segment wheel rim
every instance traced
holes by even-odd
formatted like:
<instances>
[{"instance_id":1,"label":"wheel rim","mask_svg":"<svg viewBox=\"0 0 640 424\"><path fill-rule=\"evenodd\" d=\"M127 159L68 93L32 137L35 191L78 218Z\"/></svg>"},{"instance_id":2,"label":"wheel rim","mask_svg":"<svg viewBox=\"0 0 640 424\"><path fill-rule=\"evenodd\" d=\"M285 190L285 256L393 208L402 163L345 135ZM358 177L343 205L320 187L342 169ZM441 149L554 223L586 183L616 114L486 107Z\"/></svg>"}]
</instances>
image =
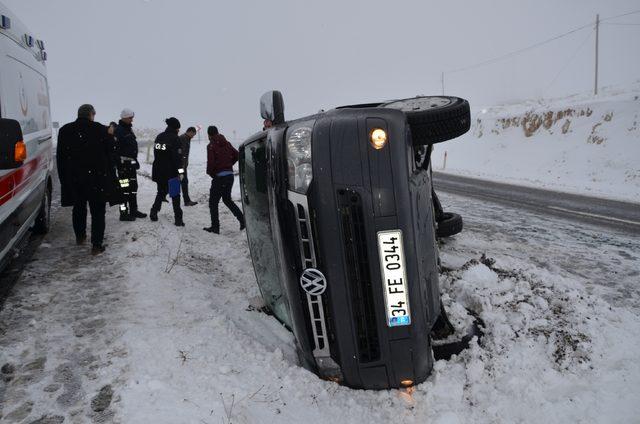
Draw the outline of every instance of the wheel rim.
<instances>
[{"instance_id":1,"label":"wheel rim","mask_svg":"<svg viewBox=\"0 0 640 424\"><path fill-rule=\"evenodd\" d=\"M446 97L418 97L418 98L402 100L385 105L385 107L396 109L400 110L404 112L408 112L440 108L448 106L454 101L450 98Z\"/></svg>"}]
</instances>

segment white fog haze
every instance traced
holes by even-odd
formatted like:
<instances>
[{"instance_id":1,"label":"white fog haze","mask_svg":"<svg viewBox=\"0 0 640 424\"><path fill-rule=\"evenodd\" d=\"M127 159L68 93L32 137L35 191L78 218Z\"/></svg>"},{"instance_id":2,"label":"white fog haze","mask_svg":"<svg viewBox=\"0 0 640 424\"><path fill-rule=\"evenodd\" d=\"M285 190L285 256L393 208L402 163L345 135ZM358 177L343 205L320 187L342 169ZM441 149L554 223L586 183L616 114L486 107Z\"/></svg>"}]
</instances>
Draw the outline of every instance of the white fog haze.
<instances>
[{"instance_id":1,"label":"white fog haze","mask_svg":"<svg viewBox=\"0 0 640 424\"><path fill-rule=\"evenodd\" d=\"M441 93L441 73L445 71L445 93L469 98L472 108L528 99L556 97L593 91L595 34L592 27L582 29L554 41L497 62L460 72L447 72L480 63L558 36L595 21L596 13L603 19L640 9L638 0L594 1L524 1L454 2L324 1L320 2L276 1L214 2L202 0L3 0L27 24L36 37L46 41L53 119L62 122L74 120L77 106L88 101L96 106L99 121L114 121L124 106L136 110L137 126L162 127L164 118L176 115L185 125L216 124L229 136L246 137L261 127L257 99L268 89L280 89L284 95L288 119L344 104ZM619 25L636 22L637 14L604 21L600 28L600 86L628 85L640 78L640 25Z\"/></svg>"}]
</instances>

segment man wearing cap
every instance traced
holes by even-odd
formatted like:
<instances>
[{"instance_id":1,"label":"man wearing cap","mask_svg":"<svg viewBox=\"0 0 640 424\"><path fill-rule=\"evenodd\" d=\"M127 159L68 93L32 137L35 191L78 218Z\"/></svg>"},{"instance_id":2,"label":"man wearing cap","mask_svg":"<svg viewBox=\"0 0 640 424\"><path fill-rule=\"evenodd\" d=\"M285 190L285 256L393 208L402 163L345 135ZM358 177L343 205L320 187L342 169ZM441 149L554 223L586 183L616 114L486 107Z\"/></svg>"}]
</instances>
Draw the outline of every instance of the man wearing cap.
<instances>
[{"instance_id":1,"label":"man wearing cap","mask_svg":"<svg viewBox=\"0 0 640 424\"><path fill-rule=\"evenodd\" d=\"M152 179L157 185L157 193L156 198L150 212L150 219L153 221L158 221L158 213L167 194L171 194L172 202L174 213L175 225L180 227L185 225L183 221L183 212L180 205L180 182L184 177L183 160L181 152L180 140L178 135L181 124L178 119L171 117L165 121L167 127L165 131L157 136L154 145L154 160L152 168ZM177 182L177 191L170 190L170 184Z\"/></svg>"},{"instance_id":2,"label":"man wearing cap","mask_svg":"<svg viewBox=\"0 0 640 424\"><path fill-rule=\"evenodd\" d=\"M121 118L115 131L116 145L116 151L118 158L117 164L119 181L125 203L120 205L120 221L135 221L136 218L145 218L148 216L138 210L137 197L138 184L137 181L137 171L140 167L138 160L138 145L136 137L132 129L132 125L135 114L133 110L125 108L121 113Z\"/></svg>"},{"instance_id":3,"label":"man wearing cap","mask_svg":"<svg viewBox=\"0 0 640 424\"><path fill-rule=\"evenodd\" d=\"M61 206L66 207L73 207L72 216L73 227L77 245L83 245L87 237L86 229L87 225L87 203L91 214L91 231L92 255L97 255L105 251L104 242L106 202L112 199L117 190L111 147L107 127L94 121L96 112L93 106L87 104L81 106L78 111L77 120L64 126L59 130L57 150L56 154L58 171L61 187Z\"/></svg>"}]
</instances>

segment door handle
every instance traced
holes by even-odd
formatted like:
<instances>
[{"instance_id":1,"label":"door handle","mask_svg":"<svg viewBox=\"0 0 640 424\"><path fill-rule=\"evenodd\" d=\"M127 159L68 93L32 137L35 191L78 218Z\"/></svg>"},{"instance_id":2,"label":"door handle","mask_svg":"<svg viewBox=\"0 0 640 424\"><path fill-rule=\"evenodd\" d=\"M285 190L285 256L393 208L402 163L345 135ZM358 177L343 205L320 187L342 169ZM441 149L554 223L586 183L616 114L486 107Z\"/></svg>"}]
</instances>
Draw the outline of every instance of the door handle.
<instances>
[{"instance_id":1,"label":"door handle","mask_svg":"<svg viewBox=\"0 0 640 424\"><path fill-rule=\"evenodd\" d=\"M38 144L41 144L46 142L52 139L52 137L50 136L46 136L38 138Z\"/></svg>"}]
</instances>

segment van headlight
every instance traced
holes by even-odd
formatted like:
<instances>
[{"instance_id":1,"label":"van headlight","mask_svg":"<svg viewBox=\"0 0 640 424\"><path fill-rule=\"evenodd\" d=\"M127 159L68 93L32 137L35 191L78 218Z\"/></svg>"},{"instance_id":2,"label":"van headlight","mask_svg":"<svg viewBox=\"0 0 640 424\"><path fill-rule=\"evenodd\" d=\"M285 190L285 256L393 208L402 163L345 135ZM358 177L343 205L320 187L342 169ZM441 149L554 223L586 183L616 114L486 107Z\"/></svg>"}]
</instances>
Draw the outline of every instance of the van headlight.
<instances>
[{"instance_id":1,"label":"van headlight","mask_svg":"<svg viewBox=\"0 0 640 424\"><path fill-rule=\"evenodd\" d=\"M288 177L289 189L301 194L306 194L313 178L312 165L312 152L311 141L313 129L313 122L305 122L290 127L287 134L287 151Z\"/></svg>"}]
</instances>

